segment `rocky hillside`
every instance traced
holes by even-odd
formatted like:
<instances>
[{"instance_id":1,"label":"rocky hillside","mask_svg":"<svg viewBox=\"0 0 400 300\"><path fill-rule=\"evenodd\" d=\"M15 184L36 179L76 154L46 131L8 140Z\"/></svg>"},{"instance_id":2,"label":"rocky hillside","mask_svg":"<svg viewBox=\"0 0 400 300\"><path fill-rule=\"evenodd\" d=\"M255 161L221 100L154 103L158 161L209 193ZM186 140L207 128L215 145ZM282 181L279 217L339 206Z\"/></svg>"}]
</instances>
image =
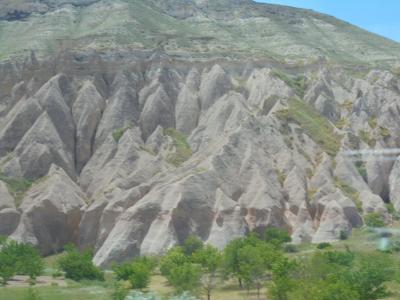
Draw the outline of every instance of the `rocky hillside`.
<instances>
[{"instance_id":1,"label":"rocky hillside","mask_svg":"<svg viewBox=\"0 0 400 300\"><path fill-rule=\"evenodd\" d=\"M94 247L96 264L103 266L141 254L159 254L193 234L221 248L231 239L268 226L277 226L288 229L296 243L332 241L363 224L363 216L376 211L389 223L394 209L400 210L400 163L396 160L400 152L400 76L398 70L334 64L330 56L301 64L288 64L267 58L221 58L215 53L190 58L190 52L174 53L164 49L110 49L102 51L64 51L55 56L37 59L33 51L28 59L5 62L0 65L0 195L0 234L37 245L43 254L58 252L66 243L75 242L82 248ZM218 5L228 1L190 1L178 7L179 1L158 1L154 3L134 0L128 1L87 1L78 6L69 1L37 1L33 4L50 3L43 13L27 13L23 20L6 19L7 26L26 26L39 19L50 20L54 14L99 8L117 3L150 10L166 20L191 24L212 18L224 25L223 12ZM226 7L244 22L269 22L265 15L291 14L304 18L334 19L311 12L236 0ZM361 33L371 37L370 50L387 58L399 45L360 31L353 42L361 41ZM105 22L101 25L111 33L115 24ZM142 23L143 28L159 33L158 29ZM297 28L299 22L289 23L286 28ZM92 15L81 13L81 22ZM381 46L374 46L374 41L382 41ZM57 7L56 2L68 3ZM71 35L85 32L71 31ZM219 43L212 39L206 43ZM353 51L352 55L364 59Z\"/></svg>"}]
</instances>

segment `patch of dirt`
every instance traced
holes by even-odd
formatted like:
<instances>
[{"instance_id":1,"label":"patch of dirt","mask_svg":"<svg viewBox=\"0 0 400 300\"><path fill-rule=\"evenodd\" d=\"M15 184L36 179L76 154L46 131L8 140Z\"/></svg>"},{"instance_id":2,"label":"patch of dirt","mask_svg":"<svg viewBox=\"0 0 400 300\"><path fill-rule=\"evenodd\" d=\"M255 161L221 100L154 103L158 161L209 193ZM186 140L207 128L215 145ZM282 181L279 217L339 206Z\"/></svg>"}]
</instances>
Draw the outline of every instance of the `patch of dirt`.
<instances>
[{"instance_id":1,"label":"patch of dirt","mask_svg":"<svg viewBox=\"0 0 400 300\"><path fill-rule=\"evenodd\" d=\"M50 276L41 276L37 278L37 281L35 286L39 287L54 286L67 287L67 283L64 278L54 278ZM6 287L29 287L30 285L29 280L29 276L15 276L8 282Z\"/></svg>"}]
</instances>

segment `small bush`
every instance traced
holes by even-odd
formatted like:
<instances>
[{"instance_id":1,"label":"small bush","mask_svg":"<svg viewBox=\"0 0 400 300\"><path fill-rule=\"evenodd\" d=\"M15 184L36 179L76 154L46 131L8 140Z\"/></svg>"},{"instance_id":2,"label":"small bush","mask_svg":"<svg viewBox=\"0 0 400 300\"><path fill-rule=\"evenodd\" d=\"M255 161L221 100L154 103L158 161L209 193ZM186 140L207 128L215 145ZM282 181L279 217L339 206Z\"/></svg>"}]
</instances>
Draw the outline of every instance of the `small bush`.
<instances>
[{"instance_id":1,"label":"small bush","mask_svg":"<svg viewBox=\"0 0 400 300\"><path fill-rule=\"evenodd\" d=\"M292 244L288 244L284 246L284 251L287 253L297 253L299 251L296 245Z\"/></svg>"},{"instance_id":2,"label":"small bush","mask_svg":"<svg viewBox=\"0 0 400 300\"><path fill-rule=\"evenodd\" d=\"M71 246L67 246L65 250L66 250L66 254L58 259L58 264L61 270L65 272L65 277L76 281L80 281L85 279L90 280L97 280L104 281L104 274L99 268L94 265L92 261L93 255L91 251L86 251L82 252L78 251L75 247Z\"/></svg>"},{"instance_id":3,"label":"small bush","mask_svg":"<svg viewBox=\"0 0 400 300\"><path fill-rule=\"evenodd\" d=\"M369 213L364 217L364 221L367 226L372 227L376 227L378 228L386 226L382 215L378 213Z\"/></svg>"},{"instance_id":4,"label":"small bush","mask_svg":"<svg viewBox=\"0 0 400 300\"><path fill-rule=\"evenodd\" d=\"M343 240L347 240L349 237L349 232L344 230L340 231L340 239Z\"/></svg>"},{"instance_id":5,"label":"small bush","mask_svg":"<svg viewBox=\"0 0 400 300\"><path fill-rule=\"evenodd\" d=\"M141 262L137 262L132 265L132 272L129 278L129 281L131 285L132 289L136 289L141 290L149 286L151 274L149 267L145 264Z\"/></svg>"},{"instance_id":6,"label":"small bush","mask_svg":"<svg viewBox=\"0 0 400 300\"><path fill-rule=\"evenodd\" d=\"M58 278L63 277L63 273L61 271L57 270L54 272L53 271L52 277L54 278Z\"/></svg>"},{"instance_id":7,"label":"small bush","mask_svg":"<svg viewBox=\"0 0 400 300\"><path fill-rule=\"evenodd\" d=\"M118 143L120 139L121 139L124 134L126 130L126 128L119 128L114 131L112 135L115 142Z\"/></svg>"},{"instance_id":8,"label":"small bush","mask_svg":"<svg viewBox=\"0 0 400 300\"><path fill-rule=\"evenodd\" d=\"M10 193L13 197L15 201L16 206L19 207L25 194L31 187L33 183L33 181L27 179L21 178L10 177L3 175L5 174L0 173L0 181L3 181L7 186Z\"/></svg>"},{"instance_id":9,"label":"small bush","mask_svg":"<svg viewBox=\"0 0 400 300\"><path fill-rule=\"evenodd\" d=\"M395 240L391 242L391 250L395 252L400 252L400 240Z\"/></svg>"},{"instance_id":10,"label":"small bush","mask_svg":"<svg viewBox=\"0 0 400 300\"><path fill-rule=\"evenodd\" d=\"M387 210L389 214L393 214L392 215L396 213L396 211L393 205L393 203L386 203L385 205Z\"/></svg>"},{"instance_id":11,"label":"small bush","mask_svg":"<svg viewBox=\"0 0 400 300\"><path fill-rule=\"evenodd\" d=\"M120 282L116 282L114 286L114 289L111 295L111 299L114 300L125 300L129 293L129 290Z\"/></svg>"},{"instance_id":12,"label":"small bush","mask_svg":"<svg viewBox=\"0 0 400 300\"><path fill-rule=\"evenodd\" d=\"M264 240L269 243L279 248L286 243L287 243L291 242L291 238L288 232L284 230L278 229L280 228L270 227L272 228L267 228L264 234Z\"/></svg>"},{"instance_id":13,"label":"small bush","mask_svg":"<svg viewBox=\"0 0 400 300\"><path fill-rule=\"evenodd\" d=\"M317 246L317 249L323 250L324 249L330 248L333 246L329 243L325 242L321 243L320 242Z\"/></svg>"}]
</instances>

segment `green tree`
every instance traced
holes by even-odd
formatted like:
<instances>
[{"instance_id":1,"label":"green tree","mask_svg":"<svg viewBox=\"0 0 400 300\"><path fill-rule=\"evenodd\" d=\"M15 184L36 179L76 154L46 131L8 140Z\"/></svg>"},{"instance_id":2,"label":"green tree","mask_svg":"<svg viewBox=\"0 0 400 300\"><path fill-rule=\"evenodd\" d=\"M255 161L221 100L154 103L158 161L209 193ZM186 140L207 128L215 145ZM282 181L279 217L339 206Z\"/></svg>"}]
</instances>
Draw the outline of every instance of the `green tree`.
<instances>
[{"instance_id":1,"label":"green tree","mask_svg":"<svg viewBox=\"0 0 400 300\"><path fill-rule=\"evenodd\" d=\"M17 274L24 275L29 275L32 284L35 284L36 278L42 273L44 268L44 264L42 259L39 253L36 248L28 244L19 243L14 241L7 241L3 240L0 250L0 276L3 285L7 283L10 278Z\"/></svg>"},{"instance_id":2,"label":"green tree","mask_svg":"<svg viewBox=\"0 0 400 300\"><path fill-rule=\"evenodd\" d=\"M169 276L167 278L169 282L175 289L179 293L187 291L194 291L198 288L200 284L201 274L201 270L199 266L189 262L187 262L182 265L177 265L171 269Z\"/></svg>"},{"instance_id":3,"label":"green tree","mask_svg":"<svg viewBox=\"0 0 400 300\"><path fill-rule=\"evenodd\" d=\"M270 284L268 290L272 300L287 300L289 292L295 289L296 284L293 278L293 273L297 266L296 262L292 261L285 257L282 257L274 262L272 266L272 280Z\"/></svg>"},{"instance_id":4,"label":"green tree","mask_svg":"<svg viewBox=\"0 0 400 300\"><path fill-rule=\"evenodd\" d=\"M146 266L150 273L154 271L158 264L158 260L156 258L152 257L144 256L143 256L135 258L133 261L126 262L118 265L113 265L113 270L116 276L117 280L129 280L135 268L135 265L140 264Z\"/></svg>"},{"instance_id":5,"label":"green tree","mask_svg":"<svg viewBox=\"0 0 400 300\"><path fill-rule=\"evenodd\" d=\"M59 258L58 263L61 270L65 272L65 277L73 280L78 281L85 279L92 280L104 280L104 273L98 268L93 264L92 259L93 255L91 251L87 250L82 252L78 251L75 247L69 246L65 248L66 252L63 256Z\"/></svg>"},{"instance_id":6,"label":"green tree","mask_svg":"<svg viewBox=\"0 0 400 300\"><path fill-rule=\"evenodd\" d=\"M150 282L151 274L151 270L148 264L147 264L142 261L137 261L132 264L132 272L129 278L129 280L131 284L132 289L137 289L141 290L148 287L148 286Z\"/></svg>"},{"instance_id":7,"label":"green tree","mask_svg":"<svg viewBox=\"0 0 400 300\"><path fill-rule=\"evenodd\" d=\"M263 243L258 243L255 245L248 244L243 247L238 251L239 269L239 275L243 280L248 290L253 287L257 289L258 299L260 296L260 291L265 283L268 272L272 267L272 263L280 258L280 254L273 249L270 245Z\"/></svg>"},{"instance_id":8,"label":"green tree","mask_svg":"<svg viewBox=\"0 0 400 300\"><path fill-rule=\"evenodd\" d=\"M44 269L44 263L37 249L30 245L24 244L17 244L16 247L17 248L16 269L18 274L28 275L31 280L31 284L35 284L37 277L43 273Z\"/></svg>"},{"instance_id":9,"label":"green tree","mask_svg":"<svg viewBox=\"0 0 400 300\"><path fill-rule=\"evenodd\" d=\"M182 246L183 251L186 256L190 256L195 252L203 247L204 245L203 241L196 236L194 235L190 235L184 242Z\"/></svg>"},{"instance_id":10,"label":"green tree","mask_svg":"<svg viewBox=\"0 0 400 300\"><path fill-rule=\"evenodd\" d=\"M233 276L237 278L239 283L240 288L243 288L243 284L240 269L239 251L245 246L246 242L245 238L240 238L232 240L228 243L223 252L223 269L226 276Z\"/></svg>"},{"instance_id":11,"label":"green tree","mask_svg":"<svg viewBox=\"0 0 400 300\"><path fill-rule=\"evenodd\" d=\"M171 249L170 249L165 256L161 259L160 266L160 273L168 279L172 269L178 266L180 266L184 264L190 260L185 256L185 255L182 248L180 247L175 247Z\"/></svg>"},{"instance_id":12,"label":"green tree","mask_svg":"<svg viewBox=\"0 0 400 300\"><path fill-rule=\"evenodd\" d=\"M206 245L206 246L196 251L192 256L192 261L200 265L202 269L202 276L201 280L202 286L207 296L207 299L210 300L211 298L211 291L215 288L217 279L217 272L221 265L222 259L222 255L220 251L216 248L210 245Z\"/></svg>"},{"instance_id":13,"label":"green tree","mask_svg":"<svg viewBox=\"0 0 400 300\"><path fill-rule=\"evenodd\" d=\"M0 284L2 285L6 285L9 280L14 276L16 271L15 266L16 262L15 261L15 257L9 253L3 250L4 251L0 251L0 280L1 278Z\"/></svg>"},{"instance_id":14,"label":"green tree","mask_svg":"<svg viewBox=\"0 0 400 300\"><path fill-rule=\"evenodd\" d=\"M395 276L394 263L389 254L368 254L366 255L362 254L356 264L355 268L345 274L343 279L349 285L360 295L360 300L373 300L386 297L388 293L385 283L394 279Z\"/></svg>"},{"instance_id":15,"label":"green tree","mask_svg":"<svg viewBox=\"0 0 400 300\"><path fill-rule=\"evenodd\" d=\"M296 292L292 294L292 299L301 300L353 300L363 300L358 295L357 291L353 290L349 285L342 281L326 280L318 280L309 282L305 280L300 280Z\"/></svg>"},{"instance_id":16,"label":"green tree","mask_svg":"<svg viewBox=\"0 0 400 300\"><path fill-rule=\"evenodd\" d=\"M270 227L265 230L264 236L264 240L278 248L280 248L286 243L287 243L291 242L291 238L288 232L274 227Z\"/></svg>"}]
</instances>

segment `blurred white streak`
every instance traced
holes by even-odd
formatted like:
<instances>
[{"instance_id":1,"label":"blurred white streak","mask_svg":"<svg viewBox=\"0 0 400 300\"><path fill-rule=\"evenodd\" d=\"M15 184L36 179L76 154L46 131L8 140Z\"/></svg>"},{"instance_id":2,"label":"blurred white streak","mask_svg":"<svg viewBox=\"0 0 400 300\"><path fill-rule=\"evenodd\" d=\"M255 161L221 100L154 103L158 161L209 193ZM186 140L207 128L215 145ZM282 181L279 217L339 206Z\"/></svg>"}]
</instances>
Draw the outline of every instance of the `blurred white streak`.
<instances>
[{"instance_id":1,"label":"blurred white streak","mask_svg":"<svg viewBox=\"0 0 400 300\"><path fill-rule=\"evenodd\" d=\"M340 153L342 154L340 155L348 157L351 161L374 161L378 160L381 161L393 161L397 160L397 159L400 154L400 148L389 148L385 149L365 149L344 151Z\"/></svg>"}]
</instances>

